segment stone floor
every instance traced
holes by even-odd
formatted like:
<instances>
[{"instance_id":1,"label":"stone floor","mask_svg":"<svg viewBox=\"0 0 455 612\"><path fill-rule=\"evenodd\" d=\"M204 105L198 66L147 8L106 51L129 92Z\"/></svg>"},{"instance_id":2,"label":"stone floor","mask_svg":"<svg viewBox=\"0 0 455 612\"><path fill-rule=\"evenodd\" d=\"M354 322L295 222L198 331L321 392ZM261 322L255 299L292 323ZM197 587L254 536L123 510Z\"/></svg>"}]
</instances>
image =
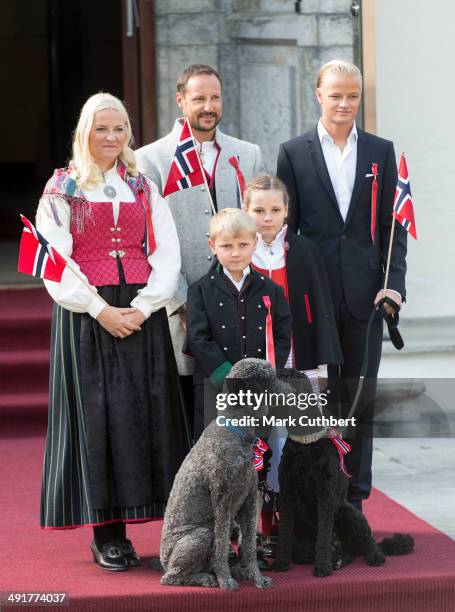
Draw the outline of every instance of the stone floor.
<instances>
[{"instance_id":1,"label":"stone floor","mask_svg":"<svg viewBox=\"0 0 455 612\"><path fill-rule=\"evenodd\" d=\"M374 440L373 471L373 484L384 493L432 525L455 539L455 440L451 438L384 438Z\"/></svg>"},{"instance_id":2,"label":"stone floor","mask_svg":"<svg viewBox=\"0 0 455 612\"><path fill-rule=\"evenodd\" d=\"M424 381L426 393L440 409L450 425L450 437L376 438L374 442L373 469L373 481L375 486L426 521L455 539L455 385L455 321L450 319L440 320L431 319L418 323L404 321L400 326L405 344L404 350L397 352L388 341L384 343L383 357L379 374L383 382L400 377L412 383Z\"/></svg>"}]
</instances>

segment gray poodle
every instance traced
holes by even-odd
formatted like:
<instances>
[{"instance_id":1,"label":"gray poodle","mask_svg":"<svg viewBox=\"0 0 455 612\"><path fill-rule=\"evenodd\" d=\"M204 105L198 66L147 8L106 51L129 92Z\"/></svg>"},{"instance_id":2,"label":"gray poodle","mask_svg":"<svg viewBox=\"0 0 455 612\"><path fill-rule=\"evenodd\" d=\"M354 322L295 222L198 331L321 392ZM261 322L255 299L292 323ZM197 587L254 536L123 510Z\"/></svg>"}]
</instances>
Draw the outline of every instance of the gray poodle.
<instances>
[{"instance_id":1,"label":"gray poodle","mask_svg":"<svg viewBox=\"0 0 455 612\"><path fill-rule=\"evenodd\" d=\"M240 525L242 536L240 559L239 579L249 579L258 588L268 588L272 586L272 579L261 575L257 565L256 550L256 537L258 478L253 464L255 436L253 427L229 427L218 425L215 419L205 430L182 464L175 478L165 513L160 552L160 560L165 572L160 583L167 585L219 587L232 590L238 588L238 582L232 577L228 561L231 525L235 516ZM277 380L275 371L266 361L250 358L239 361L232 369L224 384L224 391L235 392L240 389L258 391L280 392L288 386ZM239 408L230 408L222 413L227 418L239 418ZM267 407L261 406L260 410L249 414L256 416L266 413ZM247 409L241 408L242 415L248 413Z\"/></svg>"}]
</instances>

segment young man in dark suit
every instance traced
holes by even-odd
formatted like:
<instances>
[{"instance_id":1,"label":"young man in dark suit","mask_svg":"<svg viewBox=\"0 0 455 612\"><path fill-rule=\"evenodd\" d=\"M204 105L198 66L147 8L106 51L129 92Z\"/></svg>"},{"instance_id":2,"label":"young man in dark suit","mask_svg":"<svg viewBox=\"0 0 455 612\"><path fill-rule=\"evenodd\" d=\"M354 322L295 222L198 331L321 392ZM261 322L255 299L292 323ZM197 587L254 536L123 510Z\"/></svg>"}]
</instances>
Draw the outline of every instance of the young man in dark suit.
<instances>
[{"instance_id":1,"label":"young man in dark suit","mask_svg":"<svg viewBox=\"0 0 455 612\"><path fill-rule=\"evenodd\" d=\"M291 230L302 234L316 242L326 265L344 361L342 366L329 366L329 380L344 382L331 388L343 389L344 411L349 410L355 392L364 354L367 322L374 305L381 299L391 226L393 201L397 182L397 171L393 143L363 131L355 125L355 119L360 106L362 87L361 73L356 66L341 60L334 60L323 66L318 73L316 95L322 111L321 118L314 129L281 145L278 158L277 176L286 184L290 197L288 223ZM353 450L347 455L347 466L351 476L348 499L360 509L371 490L372 428L376 382L382 347L382 320L378 314L370 333L367 379L358 411L359 421L355 438L350 441ZM406 247L406 232L396 224L388 284L387 296L400 306L405 297ZM377 183L376 207L372 202L373 181ZM394 308L385 304L386 311L392 313Z\"/></svg>"}]
</instances>

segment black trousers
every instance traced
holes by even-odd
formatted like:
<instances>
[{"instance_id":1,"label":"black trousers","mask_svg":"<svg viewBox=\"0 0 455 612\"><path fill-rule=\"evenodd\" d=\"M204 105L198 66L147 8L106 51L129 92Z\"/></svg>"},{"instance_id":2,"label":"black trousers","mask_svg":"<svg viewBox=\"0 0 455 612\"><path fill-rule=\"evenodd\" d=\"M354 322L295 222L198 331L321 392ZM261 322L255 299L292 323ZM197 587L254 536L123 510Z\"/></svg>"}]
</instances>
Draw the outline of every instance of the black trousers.
<instances>
[{"instance_id":1,"label":"black trousers","mask_svg":"<svg viewBox=\"0 0 455 612\"><path fill-rule=\"evenodd\" d=\"M383 327L382 317L378 314L372 324L369 341L368 366L367 373L355 416L357 420L356 427L348 432L347 442L351 445L351 450L345 457L346 468L351 476L348 494L348 500L360 507L361 501L368 498L371 490L372 478L373 425L377 379L382 349ZM329 366L328 372L332 411L337 412L339 417L346 417L352 405L359 379L365 348L367 322L353 318L344 298L335 310L335 317L345 362L340 366Z\"/></svg>"}]
</instances>

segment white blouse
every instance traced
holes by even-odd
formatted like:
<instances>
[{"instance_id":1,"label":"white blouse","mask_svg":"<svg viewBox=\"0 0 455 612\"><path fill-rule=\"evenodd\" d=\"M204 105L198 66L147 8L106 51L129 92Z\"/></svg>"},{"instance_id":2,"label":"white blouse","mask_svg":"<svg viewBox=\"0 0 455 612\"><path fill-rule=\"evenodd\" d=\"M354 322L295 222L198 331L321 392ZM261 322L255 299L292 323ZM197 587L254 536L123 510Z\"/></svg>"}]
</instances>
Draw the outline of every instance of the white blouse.
<instances>
[{"instance_id":1,"label":"white blouse","mask_svg":"<svg viewBox=\"0 0 455 612\"><path fill-rule=\"evenodd\" d=\"M167 304L176 292L181 264L179 243L174 222L167 203L161 196L156 185L147 178L151 193L151 210L156 243L156 250L147 259L152 268L146 285L131 302L131 306L141 311L146 318ZM75 274L66 266L60 283L44 280L45 285L52 299L67 310L80 313L87 312L96 319L106 304L98 296L93 294ZM44 196L39 203L36 218L36 227L56 250L67 257L71 257L73 242L70 227L71 216L70 205L62 198L52 197L61 226L57 223L52 210L49 196ZM104 174L106 184L114 187L117 194L112 200L103 193L104 181L92 190L84 189L83 193L87 200L93 202L106 202L106 206L112 206L115 222L118 218L120 202L134 202L134 195L127 183L120 178L115 166ZM84 276L76 262L72 259L71 266Z\"/></svg>"}]
</instances>

